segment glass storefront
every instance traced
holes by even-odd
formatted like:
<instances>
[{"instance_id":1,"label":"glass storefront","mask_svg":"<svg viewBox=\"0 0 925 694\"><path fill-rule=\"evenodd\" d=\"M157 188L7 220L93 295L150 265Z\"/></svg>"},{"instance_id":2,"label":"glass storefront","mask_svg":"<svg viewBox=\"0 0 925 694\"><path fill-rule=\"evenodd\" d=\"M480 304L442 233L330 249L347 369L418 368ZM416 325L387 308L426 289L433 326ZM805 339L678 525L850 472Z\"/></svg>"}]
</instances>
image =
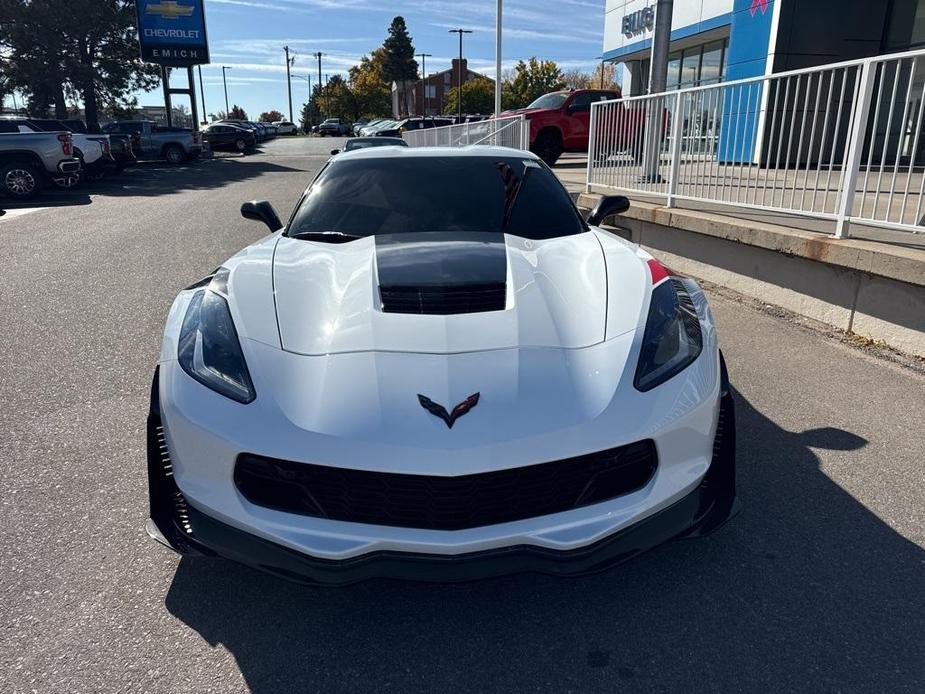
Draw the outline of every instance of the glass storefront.
<instances>
[{"instance_id":1,"label":"glass storefront","mask_svg":"<svg viewBox=\"0 0 925 694\"><path fill-rule=\"evenodd\" d=\"M717 83L722 81L725 73L726 55L728 47L728 38L672 52L669 56L667 83L668 90ZM648 79L650 61L646 59L640 64L640 73L647 83Z\"/></svg>"}]
</instances>

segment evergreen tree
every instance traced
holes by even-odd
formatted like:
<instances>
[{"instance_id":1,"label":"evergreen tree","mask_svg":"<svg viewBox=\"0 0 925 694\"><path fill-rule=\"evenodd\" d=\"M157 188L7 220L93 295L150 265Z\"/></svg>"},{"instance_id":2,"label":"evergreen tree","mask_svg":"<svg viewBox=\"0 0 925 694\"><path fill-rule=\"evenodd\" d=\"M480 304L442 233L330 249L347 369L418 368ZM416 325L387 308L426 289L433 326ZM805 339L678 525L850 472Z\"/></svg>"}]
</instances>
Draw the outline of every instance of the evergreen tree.
<instances>
[{"instance_id":1,"label":"evergreen tree","mask_svg":"<svg viewBox=\"0 0 925 694\"><path fill-rule=\"evenodd\" d=\"M396 82L403 93L407 82L418 79L418 65L414 57L415 51L403 17L398 16L393 19L388 31L389 35L383 43L383 63L381 73L383 81L387 83ZM405 105L405 113L409 111L408 104L400 104L400 108Z\"/></svg>"},{"instance_id":2,"label":"evergreen tree","mask_svg":"<svg viewBox=\"0 0 925 694\"><path fill-rule=\"evenodd\" d=\"M248 120L248 118L245 110L241 107L236 104L234 104L230 110L228 116L228 118L235 120Z\"/></svg>"}]
</instances>

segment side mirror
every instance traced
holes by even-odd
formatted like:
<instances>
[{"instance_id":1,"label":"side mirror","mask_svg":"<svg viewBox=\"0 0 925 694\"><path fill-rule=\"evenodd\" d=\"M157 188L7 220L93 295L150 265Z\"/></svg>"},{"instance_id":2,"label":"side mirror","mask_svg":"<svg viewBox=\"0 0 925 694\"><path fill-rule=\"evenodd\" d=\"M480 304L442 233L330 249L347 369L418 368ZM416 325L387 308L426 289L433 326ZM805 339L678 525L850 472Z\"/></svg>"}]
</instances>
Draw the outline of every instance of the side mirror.
<instances>
[{"instance_id":1,"label":"side mirror","mask_svg":"<svg viewBox=\"0 0 925 694\"><path fill-rule=\"evenodd\" d=\"M329 153L333 156L339 154L341 150L339 149L334 149Z\"/></svg>"},{"instance_id":2,"label":"side mirror","mask_svg":"<svg viewBox=\"0 0 925 694\"><path fill-rule=\"evenodd\" d=\"M624 196L604 196L598 203L587 218L587 223L596 226L601 224L607 217L627 211L630 207L630 202L628 198Z\"/></svg>"},{"instance_id":3,"label":"side mirror","mask_svg":"<svg viewBox=\"0 0 925 694\"><path fill-rule=\"evenodd\" d=\"M278 230L284 226L283 225L271 203L267 201L250 201L242 204L241 209L241 214L244 218L262 222L268 226L272 233Z\"/></svg>"}]
</instances>

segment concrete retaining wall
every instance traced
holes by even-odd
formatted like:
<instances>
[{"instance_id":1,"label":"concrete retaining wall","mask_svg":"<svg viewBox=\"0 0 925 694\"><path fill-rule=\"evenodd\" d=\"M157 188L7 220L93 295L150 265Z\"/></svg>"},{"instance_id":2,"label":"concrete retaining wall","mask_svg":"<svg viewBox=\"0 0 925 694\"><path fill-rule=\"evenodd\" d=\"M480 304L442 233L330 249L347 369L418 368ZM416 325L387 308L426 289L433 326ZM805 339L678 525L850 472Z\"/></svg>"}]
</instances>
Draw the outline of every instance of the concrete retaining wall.
<instances>
[{"instance_id":1,"label":"concrete retaining wall","mask_svg":"<svg viewBox=\"0 0 925 694\"><path fill-rule=\"evenodd\" d=\"M884 343L908 353L925 358L925 253L862 241L834 239L810 233L699 212L675 210L635 202L629 213L607 221L620 225L609 230L641 245L679 272L713 282L769 304L773 304L855 334ZM590 208L595 203L594 195L582 195L578 205Z\"/></svg>"}]
</instances>

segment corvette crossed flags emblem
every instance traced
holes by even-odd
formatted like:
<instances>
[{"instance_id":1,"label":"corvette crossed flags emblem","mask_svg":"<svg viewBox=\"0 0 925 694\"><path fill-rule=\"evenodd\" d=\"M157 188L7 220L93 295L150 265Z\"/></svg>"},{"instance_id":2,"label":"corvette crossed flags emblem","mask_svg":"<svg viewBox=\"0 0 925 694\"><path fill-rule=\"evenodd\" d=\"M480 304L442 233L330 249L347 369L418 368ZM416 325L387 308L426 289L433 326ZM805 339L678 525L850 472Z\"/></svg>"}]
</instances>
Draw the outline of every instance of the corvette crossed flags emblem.
<instances>
[{"instance_id":1,"label":"corvette crossed flags emblem","mask_svg":"<svg viewBox=\"0 0 925 694\"><path fill-rule=\"evenodd\" d=\"M451 412L447 412L446 408L438 404L421 394L417 396L422 407L435 416L440 418L446 423L447 427L451 429L457 419L467 413L479 403L480 393L477 392L469 396L453 408Z\"/></svg>"}]
</instances>

